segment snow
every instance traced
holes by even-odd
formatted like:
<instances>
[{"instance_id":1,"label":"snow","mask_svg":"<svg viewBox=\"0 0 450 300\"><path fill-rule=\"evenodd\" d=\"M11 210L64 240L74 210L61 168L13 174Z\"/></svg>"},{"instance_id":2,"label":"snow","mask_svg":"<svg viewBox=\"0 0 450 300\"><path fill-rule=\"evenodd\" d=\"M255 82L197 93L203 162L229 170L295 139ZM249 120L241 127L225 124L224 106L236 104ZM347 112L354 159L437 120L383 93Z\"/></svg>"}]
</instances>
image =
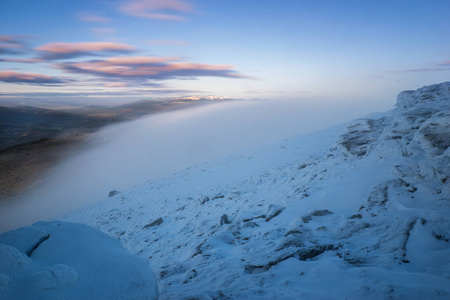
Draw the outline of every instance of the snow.
<instances>
[{"instance_id":1,"label":"snow","mask_svg":"<svg viewBox=\"0 0 450 300\"><path fill-rule=\"evenodd\" d=\"M396 108L389 112L374 114L344 125L286 140L281 143L200 164L164 178L156 179L119 192L99 203L61 216L61 220L88 224L119 240L126 249L146 260L155 272L160 291L160 299L443 299L450 299L450 181L449 119L450 111L450 82L399 94ZM8 278L0 276L0 288L8 287ZM78 274L78 281L84 277L75 267L68 263ZM61 273L70 274L69 269L62 268Z\"/></svg>"},{"instance_id":2,"label":"snow","mask_svg":"<svg viewBox=\"0 0 450 300\"><path fill-rule=\"evenodd\" d=\"M38 222L31 226L8 232L0 235L0 299L121 299L125 298L144 299L158 299L158 289L154 275L145 260L127 252L116 239L110 237L94 228L81 224L54 221L52 222Z\"/></svg>"}]
</instances>

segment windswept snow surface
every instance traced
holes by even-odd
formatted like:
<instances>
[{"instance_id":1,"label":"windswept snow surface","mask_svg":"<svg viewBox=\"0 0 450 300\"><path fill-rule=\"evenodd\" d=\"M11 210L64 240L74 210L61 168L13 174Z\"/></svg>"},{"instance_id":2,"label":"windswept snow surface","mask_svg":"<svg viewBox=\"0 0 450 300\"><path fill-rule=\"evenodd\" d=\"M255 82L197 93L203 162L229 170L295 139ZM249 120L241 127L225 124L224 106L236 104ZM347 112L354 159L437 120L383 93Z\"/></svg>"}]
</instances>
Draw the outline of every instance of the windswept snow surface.
<instances>
[{"instance_id":1,"label":"windswept snow surface","mask_svg":"<svg viewBox=\"0 0 450 300\"><path fill-rule=\"evenodd\" d=\"M396 108L383 114L351 122L348 126L337 127L306 136L301 136L260 151L238 155L214 162L202 164L171 176L116 193L98 204L64 215L62 219L89 224L119 239L128 250L148 260L157 277L162 299L427 299L450 299L450 192L448 176L450 172L450 82L399 94Z\"/></svg>"}]
</instances>

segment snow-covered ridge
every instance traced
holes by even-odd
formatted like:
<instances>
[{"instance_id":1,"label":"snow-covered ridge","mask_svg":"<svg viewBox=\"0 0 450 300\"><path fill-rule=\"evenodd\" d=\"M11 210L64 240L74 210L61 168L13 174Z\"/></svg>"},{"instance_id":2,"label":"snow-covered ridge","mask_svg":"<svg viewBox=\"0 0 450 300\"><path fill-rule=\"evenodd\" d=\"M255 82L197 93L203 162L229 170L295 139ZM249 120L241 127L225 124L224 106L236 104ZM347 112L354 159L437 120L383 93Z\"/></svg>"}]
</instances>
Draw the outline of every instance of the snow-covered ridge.
<instances>
[{"instance_id":1,"label":"snow-covered ridge","mask_svg":"<svg viewBox=\"0 0 450 300\"><path fill-rule=\"evenodd\" d=\"M341 136L339 143L344 149L343 153L355 154L362 157L372 148L377 147L376 151L382 152L383 148L395 146L399 149L404 157L426 155L428 159L423 160L417 159L405 160L414 163L418 162L424 168L435 168L430 172L426 171L419 176L434 176L438 179L446 181L449 173L448 163L450 140L450 116L449 112L450 92L450 83L448 82L421 88L415 91L405 91L400 93L397 99L396 108L387 116L376 119L362 119L355 122L347 128L347 132Z\"/></svg>"},{"instance_id":2,"label":"snow-covered ridge","mask_svg":"<svg viewBox=\"0 0 450 300\"><path fill-rule=\"evenodd\" d=\"M450 193L448 176L450 163L449 137L450 129L450 83L444 83L399 94L396 108L377 117L356 120L344 127L337 127L306 136L301 136L257 153L248 153L197 166L169 177L117 193L97 205L65 215L62 219L89 224L119 239L128 250L148 260L157 277L162 299L377 299L384 298L407 299L450 299Z\"/></svg>"}]
</instances>

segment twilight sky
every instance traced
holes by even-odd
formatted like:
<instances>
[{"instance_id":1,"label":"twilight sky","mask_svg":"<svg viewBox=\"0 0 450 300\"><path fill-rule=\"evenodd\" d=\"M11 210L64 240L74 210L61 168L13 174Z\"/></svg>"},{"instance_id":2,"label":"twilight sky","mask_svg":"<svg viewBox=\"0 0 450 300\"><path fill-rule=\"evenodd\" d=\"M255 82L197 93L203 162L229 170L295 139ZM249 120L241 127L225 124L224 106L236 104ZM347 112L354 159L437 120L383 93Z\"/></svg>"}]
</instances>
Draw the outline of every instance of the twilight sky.
<instances>
[{"instance_id":1,"label":"twilight sky","mask_svg":"<svg viewBox=\"0 0 450 300\"><path fill-rule=\"evenodd\" d=\"M399 91L450 80L450 0L365 0L286 0L280 1L264 0L51 0L0 0L0 98L16 98L19 105L20 99L101 97L107 99L196 96L220 96L236 98L305 98L316 101L358 101L378 109L390 109Z\"/></svg>"}]
</instances>

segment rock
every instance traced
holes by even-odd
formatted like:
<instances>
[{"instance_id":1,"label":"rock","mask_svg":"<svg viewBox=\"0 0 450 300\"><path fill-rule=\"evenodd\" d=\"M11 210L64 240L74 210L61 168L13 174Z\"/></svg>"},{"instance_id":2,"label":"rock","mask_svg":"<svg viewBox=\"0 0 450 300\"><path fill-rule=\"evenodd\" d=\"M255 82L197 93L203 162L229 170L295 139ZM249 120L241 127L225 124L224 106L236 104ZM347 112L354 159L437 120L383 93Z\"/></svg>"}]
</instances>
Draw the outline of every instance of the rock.
<instances>
[{"instance_id":1,"label":"rock","mask_svg":"<svg viewBox=\"0 0 450 300\"><path fill-rule=\"evenodd\" d=\"M347 127L346 133L342 134L338 143L342 150L344 154L348 154L353 155L359 157L365 156L373 146L375 144L387 123L387 118L381 118L376 120L372 119L359 119L353 124Z\"/></svg>"},{"instance_id":2,"label":"rock","mask_svg":"<svg viewBox=\"0 0 450 300\"><path fill-rule=\"evenodd\" d=\"M255 217L249 218L245 218L241 221L245 222L243 223L247 222L257 219L261 218L265 219L266 217L266 215L260 215Z\"/></svg>"},{"instance_id":3,"label":"rock","mask_svg":"<svg viewBox=\"0 0 450 300\"><path fill-rule=\"evenodd\" d=\"M263 265L246 265L244 271L245 273L250 274L255 274L264 272L268 271L272 267L290 258L294 258L303 261L309 260L318 256L322 254L327 251L337 250L337 247L331 244L328 245L317 245L313 247L309 248L305 248L301 249L289 254L280 257L275 260Z\"/></svg>"},{"instance_id":4,"label":"rock","mask_svg":"<svg viewBox=\"0 0 450 300\"><path fill-rule=\"evenodd\" d=\"M306 249L302 249L296 252L293 256L299 260L304 261L314 258L319 255L327 251L335 250L336 248L334 245L330 244L328 245L317 245L317 246Z\"/></svg>"},{"instance_id":5,"label":"rock","mask_svg":"<svg viewBox=\"0 0 450 300\"><path fill-rule=\"evenodd\" d=\"M266 265L262 266L252 265L246 265L244 271L244 273L249 274L256 274L266 272L270 267Z\"/></svg>"},{"instance_id":6,"label":"rock","mask_svg":"<svg viewBox=\"0 0 450 300\"><path fill-rule=\"evenodd\" d=\"M215 196L212 198L212 200L221 199L225 197L224 195L219 194Z\"/></svg>"},{"instance_id":7,"label":"rock","mask_svg":"<svg viewBox=\"0 0 450 300\"><path fill-rule=\"evenodd\" d=\"M146 229L152 227L157 226L163 223L163 220L161 216L160 218L159 218L156 220L142 227L144 228L141 229Z\"/></svg>"},{"instance_id":8,"label":"rock","mask_svg":"<svg viewBox=\"0 0 450 300\"><path fill-rule=\"evenodd\" d=\"M120 193L119 191L115 190L111 190L108 195L108 197L112 197Z\"/></svg>"},{"instance_id":9,"label":"rock","mask_svg":"<svg viewBox=\"0 0 450 300\"><path fill-rule=\"evenodd\" d=\"M203 254L202 248L204 244L204 242L202 242L202 243L198 245L195 249L195 253L191 256L191 258L195 257L195 256Z\"/></svg>"},{"instance_id":10,"label":"rock","mask_svg":"<svg viewBox=\"0 0 450 300\"><path fill-rule=\"evenodd\" d=\"M274 205L271 204L269 207L267 216L265 220L267 222L268 222L279 215L284 209L284 207L282 207Z\"/></svg>"},{"instance_id":11,"label":"rock","mask_svg":"<svg viewBox=\"0 0 450 300\"><path fill-rule=\"evenodd\" d=\"M231 223L228 218L227 214L223 214L220 219L220 225L229 224Z\"/></svg>"},{"instance_id":12,"label":"rock","mask_svg":"<svg viewBox=\"0 0 450 300\"><path fill-rule=\"evenodd\" d=\"M302 217L302 221L305 223L309 223L310 220L311 222L312 218L310 215L307 215Z\"/></svg>"},{"instance_id":13,"label":"rock","mask_svg":"<svg viewBox=\"0 0 450 300\"><path fill-rule=\"evenodd\" d=\"M316 210L311 213L312 216L323 216L332 214L334 213L326 209L322 209L324 210Z\"/></svg>"},{"instance_id":14,"label":"rock","mask_svg":"<svg viewBox=\"0 0 450 300\"><path fill-rule=\"evenodd\" d=\"M297 234L303 234L303 232L298 230L290 230L285 234L285 238L286 237L290 235Z\"/></svg>"},{"instance_id":15,"label":"rock","mask_svg":"<svg viewBox=\"0 0 450 300\"><path fill-rule=\"evenodd\" d=\"M362 214L358 213L359 214L355 214L349 217L349 219L361 219L362 218Z\"/></svg>"},{"instance_id":16,"label":"rock","mask_svg":"<svg viewBox=\"0 0 450 300\"><path fill-rule=\"evenodd\" d=\"M210 201L210 198L209 197L205 197L199 200L199 201L201 205L202 205Z\"/></svg>"}]
</instances>

